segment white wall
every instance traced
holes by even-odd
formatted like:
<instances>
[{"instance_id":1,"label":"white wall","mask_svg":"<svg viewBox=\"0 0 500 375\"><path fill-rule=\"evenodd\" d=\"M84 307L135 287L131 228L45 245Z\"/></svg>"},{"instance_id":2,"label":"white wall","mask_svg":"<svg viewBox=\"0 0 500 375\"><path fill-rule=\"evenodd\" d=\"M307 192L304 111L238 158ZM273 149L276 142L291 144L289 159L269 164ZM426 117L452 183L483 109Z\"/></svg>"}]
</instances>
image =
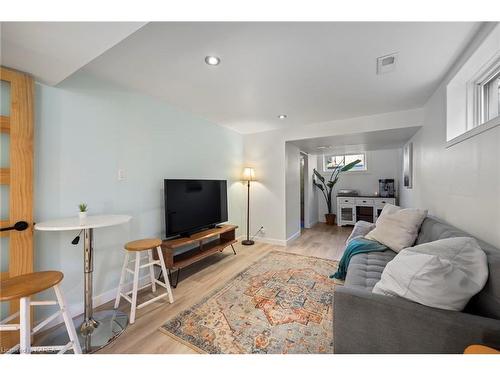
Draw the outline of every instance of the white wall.
<instances>
[{"instance_id":1,"label":"white wall","mask_svg":"<svg viewBox=\"0 0 500 375\"><path fill-rule=\"evenodd\" d=\"M300 225L300 152L299 148L292 144L286 142L285 149L286 169L285 173L286 183L286 232L286 239L288 241L299 236L301 228Z\"/></svg>"},{"instance_id":2,"label":"white wall","mask_svg":"<svg viewBox=\"0 0 500 375\"><path fill-rule=\"evenodd\" d=\"M35 182L35 221L39 221L77 215L77 205L81 202L88 202L90 214L128 214L134 217L129 225L95 230L95 243L94 293L99 303L114 295L111 291L117 286L124 254L121 248L126 241L149 236L164 237L163 178L199 178L228 180L229 221L240 226L244 223L245 191L240 180L243 157L243 140L240 134L179 111L156 99L125 91L80 72L58 87L36 85ZM81 309L83 298L83 269L81 244L73 247L70 243L76 232L59 233L37 232L35 239L35 270L55 269L64 272L63 289L74 313ZM117 172L120 167L125 170L126 180L118 181Z\"/></svg>"},{"instance_id":3,"label":"white wall","mask_svg":"<svg viewBox=\"0 0 500 375\"><path fill-rule=\"evenodd\" d=\"M245 150L244 155L245 164L255 167L259 182L253 184L252 194L251 233L257 232L261 225L265 227L265 233L259 239L278 244L286 244L286 205L285 182L286 178L285 149L285 141L292 140L337 135L406 127L420 126L423 118L423 110L419 109L381 114L376 115L289 128L284 130L276 130L246 135L244 137Z\"/></svg>"},{"instance_id":4,"label":"white wall","mask_svg":"<svg viewBox=\"0 0 500 375\"><path fill-rule=\"evenodd\" d=\"M436 216L481 239L495 246L500 247L500 159L500 127L495 128L446 149L446 91L443 84L431 98L425 107L426 115L423 128L410 140L413 144L413 189L401 188L401 204L406 207L419 207L429 209L430 214Z\"/></svg>"},{"instance_id":5,"label":"white wall","mask_svg":"<svg viewBox=\"0 0 500 375\"><path fill-rule=\"evenodd\" d=\"M279 244L283 244L286 238L286 233L285 188L285 143L278 140L274 137L270 137L265 133L257 133L244 136L244 155L245 165L255 168L257 181L253 182L251 186L250 219L250 233L256 233L262 225L264 228L264 232L259 234L257 238L263 240L273 243Z\"/></svg>"},{"instance_id":6,"label":"white wall","mask_svg":"<svg viewBox=\"0 0 500 375\"><path fill-rule=\"evenodd\" d=\"M500 248L500 155L500 127L491 129L446 149L446 85L450 79L474 50L483 36L479 35L457 63L425 106L425 115L423 126L410 141L413 142L413 189L401 188L401 201L403 206L428 208L430 214L438 217L479 238Z\"/></svg>"},{"instance_id":7,"label":"white wall","mask_svg":"<svg viewBox=\"0 0 500 375\"><path fill-rule=\"evenodd\" d=\"M312 182L313 171L317 166L317 155L306 155L306 161L307 169L305 169L304 182L304 195L305 213L304 224L305 228L310 228L315 225L318 221L318 194Z\"/></svg>"},{"instance_id":8,"label":"white wall","mask_svg":"<svg viewBox=\"0 0 500 375\"><path fill-rule=\"evenodd\" d=\"M361 194L366 194L371 195L377 193L379 189L379 179L391 178L395 180L396 190L399 185L399 180L402 173L402 149L390 149L386 150L382 150L366 151L367 163L367 172L346 172L341 175L332 196L335 197L339 189L356 189ZM322 195L318 195L318 220L324 223L325 219L324 214L327 213L326 203ZM322 155L318 157L318 171L322 170ZM326 178L330 178L330 173L320 172ZM336 214L336 199L334 199L334 203L332 208Z\"/></svg>"}]
</instances>

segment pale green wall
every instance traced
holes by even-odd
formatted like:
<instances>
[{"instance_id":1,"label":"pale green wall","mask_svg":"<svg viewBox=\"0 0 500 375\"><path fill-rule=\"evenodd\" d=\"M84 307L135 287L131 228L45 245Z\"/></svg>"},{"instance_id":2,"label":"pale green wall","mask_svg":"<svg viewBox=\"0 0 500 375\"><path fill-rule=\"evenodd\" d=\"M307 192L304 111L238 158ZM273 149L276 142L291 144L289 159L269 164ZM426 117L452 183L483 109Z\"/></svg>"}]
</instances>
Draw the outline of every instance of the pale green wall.
<instances>
[{"instance_id":1,"label":"pale green wall","mask_svg":"<svg viewBox=\"0 0 500 375\"><path fill-rule=\"evenodd\" d=\"M97 296L116 287L123 258L122 245L132 239L151 236L163 236L163 178L199 178L228 179L229 221L241 226L244 207L243 188L238 179L242 167L243 149L242 136L232 131L175 109L160 100L130 92L98 80L84 72L80 72L56 87L36 84L35 187L35 221L39 221L77 215L77 204L83 201L88 203L90 214L128 214L134 217L129 225L95 230L95 246L94 295ZM83 297L83 278L82 245L74 246L70 244L76 233L61 233L39 232L35 234L35 270L55 269L64 272L63 290L74 312L81 308ZM117 175L119 167L125 169L126 179L118 182Z\"/></svg>"}]
</instances>

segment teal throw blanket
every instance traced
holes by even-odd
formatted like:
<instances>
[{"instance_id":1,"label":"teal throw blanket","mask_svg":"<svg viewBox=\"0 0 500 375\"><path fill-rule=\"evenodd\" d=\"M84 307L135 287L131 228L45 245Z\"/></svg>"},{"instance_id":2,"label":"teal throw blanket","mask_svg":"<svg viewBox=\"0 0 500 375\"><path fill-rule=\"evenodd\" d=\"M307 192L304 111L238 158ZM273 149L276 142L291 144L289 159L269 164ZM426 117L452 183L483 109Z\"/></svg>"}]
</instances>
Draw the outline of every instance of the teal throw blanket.
<instances>
[{"instance_id":1,"label":"teal throw blanket","mask_svg":"<svg viewBox=\"0 0 500 375\"><path fill-rule=\"evenodd\" d=\"M344 280L346 276L348 267L351 259L354 255L362 253L377 252L388 250L389 248L376 241L369 240L362 237L352 239L350 242L349 242L339 263L338 269L336 273L329 277L332 278Z\"/></svg>"}]
</instances>

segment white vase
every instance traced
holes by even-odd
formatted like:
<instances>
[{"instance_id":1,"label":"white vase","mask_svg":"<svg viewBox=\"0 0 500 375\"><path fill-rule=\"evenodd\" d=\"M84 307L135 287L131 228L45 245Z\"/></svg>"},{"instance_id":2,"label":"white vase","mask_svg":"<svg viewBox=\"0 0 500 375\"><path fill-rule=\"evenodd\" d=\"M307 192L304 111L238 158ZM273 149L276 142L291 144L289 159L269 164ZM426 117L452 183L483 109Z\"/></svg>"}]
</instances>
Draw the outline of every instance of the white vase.
<instances>
[{"instance_id":1,"label":"white vase","mask_svg":"<svg viewBox=\"0 0 500 375\"><path fill-rule=\"evenodd\" d=\"M86 211L84 212L79 212L79 221L80 225L85 225L87 220L87 213Z\"/></svg>"}]
</instances>

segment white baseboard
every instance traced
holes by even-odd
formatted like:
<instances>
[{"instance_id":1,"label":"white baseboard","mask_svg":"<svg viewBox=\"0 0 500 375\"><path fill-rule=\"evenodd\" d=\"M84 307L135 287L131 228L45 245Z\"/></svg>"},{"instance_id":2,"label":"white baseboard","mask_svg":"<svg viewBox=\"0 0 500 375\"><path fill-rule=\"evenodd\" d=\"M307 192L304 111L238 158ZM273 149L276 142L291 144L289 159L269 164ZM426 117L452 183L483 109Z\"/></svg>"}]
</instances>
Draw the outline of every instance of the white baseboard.
<instances>
[{"instance_id":1,"label":"white baseboard","mask_svg":"<svg viewBox=\"0 0 500 375\"><path fill-rule=\"evenodd\" d=\"M300 228L299 231L298 231L291 236L286 240L286 245L284 246L288 246L290 242L291 242L299 237L300 237L301 233L301 232Z\"/></svg>"},{"instance_id":2,"label":"white baseboard","mask_svg":"<svg viewBox=\"0 0 500 375\"><path fill-rule=\"evenodd\" d=\"M257 236L253 239L257 242L267 243L268 244L282 246L286 246L286 240L281 240L272 238Z\"/></svg>"},{"instance_id":3,"label":"white baseboard","mask_svg":"<svg viewBox=\"0 0 500 375\"><path fill-rule=\"evenodd\" d=\"M256 242L260 242L269 244L274 245L282 246L286 246L292 241L301 236L301 232L300 230L294 234L287 239L285 240L263 237L258 236L254 238Z\"/></svg>"},{"instance_id":4,"label":"white baseboard","mask_svg":"<svg viewBox=\"0 0 500 375\"><path fill-rule=\"evenodd\" d=\"M104 292L98 295L93 297L93 304L94 308L98 307L110 301L115 300L117 292L117 287L110 290ZM84 304L82 301L81 303L72 304L68 308L70 315L74 318L84 313ZM45 328L39 332L43 332L59 324L64 323L61 315L48 324ZM149 274L148 274L139 279L139 287L143 286L150 282L150 278ZM131 281L124 286L126 291L132 290L132 281ZM36 326L39 322L38 322L33 325Z\"/></svg>"}]
</instances>

